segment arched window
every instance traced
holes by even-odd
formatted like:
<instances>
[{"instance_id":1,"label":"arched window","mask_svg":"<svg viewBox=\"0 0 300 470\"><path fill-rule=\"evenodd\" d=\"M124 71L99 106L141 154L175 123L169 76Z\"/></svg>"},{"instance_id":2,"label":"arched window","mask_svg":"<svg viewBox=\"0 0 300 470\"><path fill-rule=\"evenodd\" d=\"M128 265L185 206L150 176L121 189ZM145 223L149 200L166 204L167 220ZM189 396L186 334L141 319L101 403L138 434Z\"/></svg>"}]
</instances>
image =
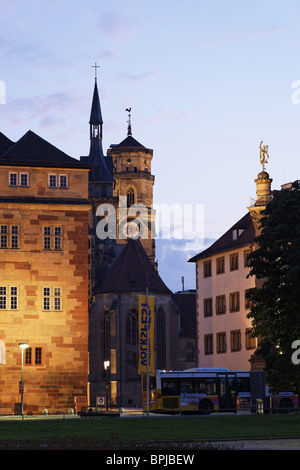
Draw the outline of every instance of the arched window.
<instances>
[{"instance_id":1,"label":"arched window","mask_svg":"<svg viewBox=\"0 0 300 470\"><path fill-rule=\"evenodd\" d=\"M138 361L138 313L136 309L132 309L127 315L126 324L126 361L128 365L132 366L137 367Z\"/></svg>"},{"instance_id":2,"label":"arched window","mask_svg":"<svg viewBox=\"0 0 300 470\"><path fill-rule=\"evenodd\" d=\"M162 307L159 307L157 314L157 319L156 323L157 329L156 337L157 341L157 369L166 369L166 326L165 315L164 311Z\"/></svg>"},{"instance_id":3,"label":"arched window","mask_svg":"<svg viewBox=\"0 0 300 470\"><path fill-rule=\"evenodd\" d=\"M127 193L127 207L129 207L133 205L134 203L135 205L135 197L134 190L131 188L130 188Z\"/></svg>"},{"instance_id":4,"label":"arched window","mask_svg":"<svg viewBox=\"0 0 300 470\"><path fill-rule=\"evenodd\" d=\"M103 316L103 361L110 360L110 346L111 326L111 318L109 310L105 310Z\"/></svg>"}]
</instances>

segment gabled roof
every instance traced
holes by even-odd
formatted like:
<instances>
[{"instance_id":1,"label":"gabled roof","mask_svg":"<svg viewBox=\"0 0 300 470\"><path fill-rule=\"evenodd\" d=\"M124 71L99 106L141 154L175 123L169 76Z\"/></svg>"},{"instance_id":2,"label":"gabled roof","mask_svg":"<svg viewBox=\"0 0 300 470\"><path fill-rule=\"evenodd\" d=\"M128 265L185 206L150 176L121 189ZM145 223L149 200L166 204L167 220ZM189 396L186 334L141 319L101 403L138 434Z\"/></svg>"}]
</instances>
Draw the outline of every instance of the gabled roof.
<instances>
[{"instance_id":1,"label":"gabled roof","mask_svg":"<svg viewBox=\"0 0 300 470\"><path fill-rule=\"evenodd\" d=\"M171 292L164 283L150 261L146 253L139 240L129 239L121 253L109 271L97 290L95 294L112 293L137 292L145 294L147 286L149 293L171 294Z\"/></svg>"},{"instance_id":2,"label":"gabled roof","mask_svg":"<svg viewBox=\"0 0 300 470\"><path fill-rule=\"evenodd\" d=\"M10 148L14 143L13 141L12 141L8 138L1 132L0 133L0 156Z\"/></svg>"},{"instance_id":3,"label":"gabled roof","mask_svg":"<svg viewBox=\"0 0 300 470\"><path fill-rule=\"evenodd\" d=\"M235 224L223 235L207 249L195 256L190 259L189 262L195 262L200 259L209 257L213 255L238 248L247 245L251 244L254 240L255 234L255 230L250 213L249 212L243 217ZM239 230L238 235L236 239L233 238L233 234L234 230Z\"/></svg>"},{"instance_id":4,"label":"gabled roof","mask_svg":"<svg viewBox=\"0 0 300 470\"><path fill-rule=\"evenodd\" d=\"M58 168L83 168L90 169L89 165L69 156L39 136L30 130L29 131L0 156L0 165L21 166L37 166Z\"/></svg>"}]
</instances>

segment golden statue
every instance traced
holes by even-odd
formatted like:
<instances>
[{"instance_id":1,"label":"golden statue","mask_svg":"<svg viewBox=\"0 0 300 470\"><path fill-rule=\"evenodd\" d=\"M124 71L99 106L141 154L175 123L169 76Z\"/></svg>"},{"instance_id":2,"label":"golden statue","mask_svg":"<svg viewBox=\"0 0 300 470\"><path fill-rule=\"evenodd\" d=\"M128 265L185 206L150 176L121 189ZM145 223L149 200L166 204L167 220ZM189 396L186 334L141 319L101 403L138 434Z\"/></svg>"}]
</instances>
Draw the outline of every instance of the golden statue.
<instances>
[{"instance_id":1,"label":"golden statue","mask_svg":"<svg viewBox=\"0 0 300 470\"><path fill-rule=\"evenodd\" d=\"M263 141L261 141L260 146L260 163L262 164L263 168L264 171L265 169L265 164L268 163L269 156L268 151L269 146L265 145L261 145L263 144Z\"/></svg>"}]
</instances>

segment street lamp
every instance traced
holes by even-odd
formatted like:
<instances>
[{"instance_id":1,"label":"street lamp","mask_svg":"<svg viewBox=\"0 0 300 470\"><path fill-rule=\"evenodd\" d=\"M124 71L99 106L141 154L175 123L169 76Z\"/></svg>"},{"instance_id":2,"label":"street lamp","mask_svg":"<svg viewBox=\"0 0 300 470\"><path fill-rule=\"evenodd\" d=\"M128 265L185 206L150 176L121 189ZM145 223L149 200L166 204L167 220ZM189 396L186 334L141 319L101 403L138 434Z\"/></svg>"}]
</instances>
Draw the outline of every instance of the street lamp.
<instances>
[{"instance_id":1,"label":"street lamp","mask_svg":"<svg viewBox=\"0 0 300 470\"><path fill-rule=\"evenodd\" d=\"M26 343L19 343L19 347L21 348L21 380L19 390L20 388L21 398L21 410L22 420L23 418L23 403L24 385L23 373L24 357L24 349L28 348L29 345Z\"/></svg>"},{"instance_id":2,"label":"street lamp","mask_svg":"<svg viewBox=\"0 0 300 470\"><path fill-rule=\"evenodd\" d=\"M109 360L105 360L104 363L104 368L106 372L106 409L108 412L108 371L110 366L110 362Z\"/></svg>"}]
</instances>

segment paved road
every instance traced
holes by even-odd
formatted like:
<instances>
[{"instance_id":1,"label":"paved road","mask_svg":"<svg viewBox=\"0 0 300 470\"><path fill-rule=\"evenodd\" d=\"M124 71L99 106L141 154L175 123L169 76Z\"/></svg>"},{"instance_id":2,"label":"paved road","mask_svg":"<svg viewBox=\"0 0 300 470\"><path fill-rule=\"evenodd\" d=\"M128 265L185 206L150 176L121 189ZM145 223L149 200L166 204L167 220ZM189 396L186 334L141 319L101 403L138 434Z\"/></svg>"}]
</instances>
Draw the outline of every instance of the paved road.
<instances>
[{"instance_id":1,"label":"paved road","mask_svg":"<svg viewBox=\"0 0 300 470\"><path fill-rule=\"evenodd\" d=\"M300 439L273 439L253 440L251 439L249 440L226 441L226 444L233 447L236 450L300 450Z\"/></svg>"}]
</instances>

